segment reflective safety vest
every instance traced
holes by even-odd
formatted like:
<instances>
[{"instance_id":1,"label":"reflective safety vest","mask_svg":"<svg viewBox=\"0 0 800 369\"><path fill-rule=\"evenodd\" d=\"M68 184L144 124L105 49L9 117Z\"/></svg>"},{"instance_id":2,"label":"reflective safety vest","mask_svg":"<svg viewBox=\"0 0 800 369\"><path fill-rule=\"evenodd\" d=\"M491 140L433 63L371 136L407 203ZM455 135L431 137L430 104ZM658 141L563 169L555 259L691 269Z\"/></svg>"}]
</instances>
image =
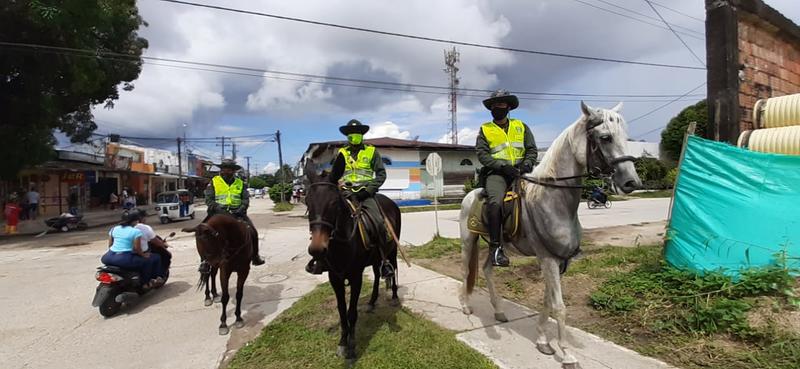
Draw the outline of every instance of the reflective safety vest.
<instances>
[{"instance_id":1,"label":"reflective safety vest","mask_svg":"<svg viewBox=\"0 0 800 369\"><path fill-rule=\"evenodd\" d=\"M524 159L525 153L524 141L525 135L525 127L522 121L515 119L509 119L508 126L508 134L502 128L492 121L482 124L481 129L489 144L491 154L494 159L506 162L512 165L516 165Z\"/></svg>"},{"instance_id":2,"label":"reflective safety vest","mask_svg":"<svg viewBox=\"0 0 800 369\"><path fill-rule=\"evenodd\" d=\"M244 188L244 183L240 178L236 178L232 184L228 185L220 175L216 176L212 180L215 192L215 198L217 203L222 206L236 208L242 205L242 192Z\"/></svg>"},{"instance_id":3,"label":"reflective safety vest","mask_svg":"<svg viewBox=\"0 0 800 369\"><path fill-rule=\"evenodd\" d=\"M372 162L375 152L375 146L366 145L363 149L359 151L357 157L354 159L347 147L340 148L339 153L344 156L345 164L345 171L339 182L341 186L349 182L352 189L359 189L367 184L374 179L374 171L372 167Z\"/></svg>"}]
</instances>

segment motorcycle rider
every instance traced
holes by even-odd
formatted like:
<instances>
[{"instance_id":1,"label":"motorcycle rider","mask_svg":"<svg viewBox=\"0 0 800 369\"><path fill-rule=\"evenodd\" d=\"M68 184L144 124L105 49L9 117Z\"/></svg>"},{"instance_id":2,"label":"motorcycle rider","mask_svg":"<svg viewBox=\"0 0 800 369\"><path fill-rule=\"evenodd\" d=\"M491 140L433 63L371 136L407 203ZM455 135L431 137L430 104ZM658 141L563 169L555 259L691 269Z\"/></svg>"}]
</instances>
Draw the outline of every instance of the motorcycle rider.
<instances>
[{"instance_id":1,"label":"motorcycle rider","mask_svg":"<svg viewBox=\"0 0 800 369\"><path fill-rule=\"evenodd\" d=\"M109 249L101 258L101 262L106 265L110 265L133 271L138 271L144 288L152 288L163 284L163 278L157 276L158 272L161 268L159 255L145 252L141 249L141 244L142 232L135 227L139 222L139 212L127 212L122 214L122 221L116 226L109 231Z\"/></svg>"},{"instance_id":2,"label":"motorcycle rider","mask_svg":"<svg viewBox=\"0 0 800 369\"><path fill-rule=\"evenodd\" d=\"M172 257L171 253L167 250L168 246L161 238L157 236L153 229L146 222L147 215L146 210L139 208L131 209L131 212L137 212L139 216L139 223L134 227L142 231L141 248L144 252L149 252L159 254L161 261L161 267L157 275L166 280Z\"/></svg>"},{"instance_id":3,"label":"motorcycle rider","mask_svg":"<svg viewBox=\"0 0 800 369\"><path fill-rule=\"evenodd\" d=\"M233 160L229 159L225 159L218 165L220 169L220 175L215 176L204 192L208 216L202 221L205 222L212 216L218 214L229 214L242 220L253 230L252 235L252 264L257 266L265 264L265 260L259 255L259 241L257 231L251 220L247 215L247 210L249 206L249 194L241 178L236 177L235 173L242 168Z\"/></svg>"}]
</instances>

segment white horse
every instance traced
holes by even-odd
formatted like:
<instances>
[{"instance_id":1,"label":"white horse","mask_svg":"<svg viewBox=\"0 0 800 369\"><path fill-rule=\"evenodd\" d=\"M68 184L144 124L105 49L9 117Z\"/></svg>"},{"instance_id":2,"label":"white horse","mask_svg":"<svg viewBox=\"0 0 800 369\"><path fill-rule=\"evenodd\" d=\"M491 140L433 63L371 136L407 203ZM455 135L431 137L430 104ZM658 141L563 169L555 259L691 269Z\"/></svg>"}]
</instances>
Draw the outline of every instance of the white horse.
<instances>
[{"instance_id":1,"label":"white horse","mask_svg":"<svg viewBox=\"0 0 800 369\"><path fill-rule=\"evenodd\" d=\"M579 250L581 235L581 227L576 212L581 201L582 179L586 174L610 176L618 189L628 193L641 186L641 182L635 170L632 157L625 155L627 143L626 125L620 111L622 103L611 109L592 108L581 102L582 116L558 136L531 175L526 176L520 187L523 208L519 231L509 246L526 256L538 256L545 283L544 308L540 313L535 334L537 349L544 354L552 355L556 352L550 345L544 328L550 316L556 319L558 328L558 345L562 351L562 364L564 368L578 368L578 362L569 349L565 337L565 311L560 280L560 271ZM478 236L468 230L467 223L471 208L482 189L475 189L463 199L460 215L460 231L462 243L463 275L464 280L459 298L465 315L473 313L468 300L477 279L478 257ZM487 260L483 267L486 283L495 312L495 319L502 322L507 320L497 295L492 277L493 267Z\"/></svg>"}]
</instances>

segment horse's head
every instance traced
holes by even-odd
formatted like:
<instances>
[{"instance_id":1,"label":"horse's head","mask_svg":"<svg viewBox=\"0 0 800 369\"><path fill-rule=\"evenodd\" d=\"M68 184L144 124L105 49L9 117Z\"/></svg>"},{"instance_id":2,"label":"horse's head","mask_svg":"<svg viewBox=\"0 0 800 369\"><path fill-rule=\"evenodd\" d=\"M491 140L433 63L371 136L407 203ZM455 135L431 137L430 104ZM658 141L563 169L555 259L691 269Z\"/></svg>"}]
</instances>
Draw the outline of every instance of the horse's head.
<instances>
[{"instance_id":1,"label":"horse's head","mask_svg":"<svg viewBox=\"0 0 800 369\"><path fill-rule=\"evenodd\" d=\"M610 175L616 186L625 193L629 193L641 186L641 181L635 169L633 157L626 155L628 142L626 131L626 125L623 117L620 112L622 106L621 102L611 109L593 108L581 102L581 108L586 125L587 153L586 152L587 167L590 173L597 175Z\"/></svg>"},{"instance_id":2,"label":"horse's head","mask_svg":"<svg viewBox=\"0 0 800 369\"><path fill-rule=\"evenodd\" d=\"M337 227L337 220L345 211L343 199L337 184L324 174L318 174L316 165L312 163L307 163L304 169L307 178L306 187L306 200L311 238L308 250L309 254L315 257L324 255L328 248L330 240Z\"/></svg>"},{"instance_id":3,"label":"horse's head","mask_svg":"<svg viewBox=\"0 0 800 369\"><path fill-rule=\"evenodd\" d=\"M213 265L218 262L222 255L222 244L223 242L218 231L210 225L205 223L201 223L196 226L189 228L183 228L182 231L189 233L195 233L196 243L197 250L202 259L207 261Z\"/></svg>"}]
</instances>

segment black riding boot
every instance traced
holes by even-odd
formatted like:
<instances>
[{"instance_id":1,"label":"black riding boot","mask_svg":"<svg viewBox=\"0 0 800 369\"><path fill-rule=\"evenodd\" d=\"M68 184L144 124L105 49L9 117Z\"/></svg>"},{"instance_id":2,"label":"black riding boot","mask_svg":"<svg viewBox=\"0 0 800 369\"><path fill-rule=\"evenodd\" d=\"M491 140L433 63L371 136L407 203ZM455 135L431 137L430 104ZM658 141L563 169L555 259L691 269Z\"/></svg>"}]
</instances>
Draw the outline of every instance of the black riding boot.
<instances>
[{"instance_id":1,"label":"black riding boot","mask_svg":"<svg viewBox=\"0 0 800 369\"><path fill-rule=\"evenodd\" d=\"M380 268L381 278L391 278L393 277L395 272L393 266L389 260L383 260L383 261Z\"/></svg>"},{"instance_id":2,"label":"black riding boot","mask_svg":"<svg viewBox=\"0 0 800 369\"><path fill-rule=\"evenodd\" d=\"M254 266L257 266L265 264L264 258L259 255L259 239L258 234L254 227L251 225L253 230L252 235L252 261L251 261Z\"/></svg>"},{"instance_id":3,"label":"black riding boot","mask_svg":"<svg viewBox=\"0 0 800 369\"><path fill-rule=\"evenodd\" d=\"M487 203L487 209L489 241L490 260L493 266L508 267L510 263L508 257L504 254L502 246L502 226L503 222L502 209L499 205Z\"/></svg>"}]
</instances>

